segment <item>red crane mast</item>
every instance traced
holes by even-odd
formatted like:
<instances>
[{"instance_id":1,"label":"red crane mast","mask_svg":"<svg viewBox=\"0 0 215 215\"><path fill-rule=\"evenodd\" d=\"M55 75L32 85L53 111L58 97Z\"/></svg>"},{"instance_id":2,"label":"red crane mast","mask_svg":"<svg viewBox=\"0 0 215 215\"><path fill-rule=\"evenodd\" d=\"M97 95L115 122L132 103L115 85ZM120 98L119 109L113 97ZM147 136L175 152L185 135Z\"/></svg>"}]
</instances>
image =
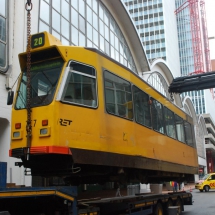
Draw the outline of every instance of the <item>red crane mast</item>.
<instances>
[{"instance_id":1,"label":"red crane mast","mask_svg":"<svg viewBox=\"0 0 215 215\"><path fill-rule=\"evenodd\" d=\"M202 22L203 37L204 47L205 59L206 71L209 72L211 71L211 64L210 55L209 44L208 35L207 24L205 8L205 4L204 0L201 0L200 2L200 6Z\"/></svg>"},{"instance_id":2,"label":"red crane mast","mask_svg":"<svg viewBox=\"0 0 215 215\"><path fill-rule=\"evenodd\" d=\"M190 22L192 38L193 55L194 59L194 72L190 73L193 74L199 74L205 72L203 60L202 41L201 31L200 22L199 7L198 0L187 0L187 1L183 3L180 7L176 9L175 13L176 15L183 10L188 7L189 8L190 16Z\"/></svg>"}]
</instances>

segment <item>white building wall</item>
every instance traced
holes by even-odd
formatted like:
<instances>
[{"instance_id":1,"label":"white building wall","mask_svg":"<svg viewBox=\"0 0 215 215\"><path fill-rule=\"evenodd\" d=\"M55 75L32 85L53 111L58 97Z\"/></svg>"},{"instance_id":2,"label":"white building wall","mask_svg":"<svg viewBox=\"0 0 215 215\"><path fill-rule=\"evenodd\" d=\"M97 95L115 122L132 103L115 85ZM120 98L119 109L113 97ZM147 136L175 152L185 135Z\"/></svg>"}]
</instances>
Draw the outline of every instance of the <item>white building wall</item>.
<instances>
[{"instance_id":1,"label":"white building wall","mask_svg":"<svg viewBox=\"0 0 215 215\"><path fill-rule=\"evenodd\" d=\"M26 40L27 36L26 32L27 26L27 13L25 9L25 5L26 1L21 1L11 0L8 1L9 7L8 15L9 27L8 32L9 38L8 42L9 50L9 68L7 74L0 74L0 150L0 162L7 162L7 183L15 183L18 185L24 185L28 186L31 185L31 176L24 176L24 168L20 168L15 166L15 162L20 161L19 159L11 158L9 157L10 139L10 128L11 110L11 106L7 106L7 96L8 92L6 89L6 85L11 88L14 84L13 90L16 91L16 84L14 85L20 73L20 68L18 58L18 54L26 50ZM31 33L33 34L37 32L38 26L38 15L39 1L33 1L33 8L31 12Z\"/></svg>"},{"instance_id":2,"label":"white building wall","mask_svg":"<svg viewBox=\"0 0 215 215\"><path fill-rule=\"evenodd\" d=\"M207 171L207 164L206 159L202 158L198 156L198 161L199 165L204 166L204 171L206 172L204 172L206 175ZM206 150L205 151L206 153Z\"/></svg>"},{"instance_id":3,"label":"white building wall","mask_svg":"<svg viewBox=\"0 0 215 215\"><path fill-rule=\"evenodd\" d=\"M180 63L179 56L178 37L177 29L176 16L174 12L175 10L175 2L172 0L164 0L162 1L163 5L164 24L165 34L166 48L167 64L168 64L174 78L182 76L180 74Z\"/></svg>"},{"instance_id":4,"label":"white building wall","mask_svg":"<svg viewBox=\"0 0 215 215\"><path fill-rule=\"evenodd\" d=\"M204 90L205 106L205 113L210 113L210 114L212 118L214 122L215 120L215 101L212 96L212 94L210 90L211 89L206 89L208 90Z\"/></svg>"}]
</instances>

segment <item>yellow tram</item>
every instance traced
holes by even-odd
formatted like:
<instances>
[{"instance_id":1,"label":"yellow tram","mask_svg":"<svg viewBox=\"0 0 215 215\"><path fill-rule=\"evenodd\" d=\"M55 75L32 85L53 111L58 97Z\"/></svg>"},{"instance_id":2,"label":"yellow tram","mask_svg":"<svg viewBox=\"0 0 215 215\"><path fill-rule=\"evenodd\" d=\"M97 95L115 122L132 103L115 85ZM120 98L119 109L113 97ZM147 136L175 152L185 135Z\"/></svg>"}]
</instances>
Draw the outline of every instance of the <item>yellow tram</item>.
<instances>
[{"instance_id":1,"label":"yellow tram","mask_svg":"<svg viewBox=\"0 0 215 215\"><path fill-rule=\"evenodd\" d=\"M31 112L32 137L29 147L26 142L26 121L27 117L26 110L26 53L19 54L19 59L22 74L19 81L12 110L11 139L10 156L19 158L23 161L18 164L31 169L31 175L50 176L61 176L69 178L73 181L91 182L108 181L117 181L123 177L126 181L137 180L142 182L155 181L171 178L186 179L197 172L198 165L192 118L123 65L115 61L96 49L71 46L64 46L55 38L47 32L42 32L31 37Z\"/></svg>"}]
</instances>

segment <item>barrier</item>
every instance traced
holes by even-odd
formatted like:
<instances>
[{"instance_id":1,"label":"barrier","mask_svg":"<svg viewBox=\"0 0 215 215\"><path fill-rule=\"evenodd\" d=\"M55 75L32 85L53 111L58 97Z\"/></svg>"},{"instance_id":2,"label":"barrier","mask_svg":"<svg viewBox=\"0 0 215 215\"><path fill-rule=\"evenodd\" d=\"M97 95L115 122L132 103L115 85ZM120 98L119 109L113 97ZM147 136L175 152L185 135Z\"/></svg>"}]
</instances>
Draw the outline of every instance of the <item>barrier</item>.
<instances>
[{"instance_id":1,"label":"barrier","mask_svg":"<svg viewBox=\"0 0 215 215\"><path fill-rule=\"evenodd\" d=\"M157 194L161 194L162 193L163 185L164 184L150 184L150 188L152 193Z\"/></svg>"},{"instance_id":2,"label":"barrier","mask_svg":"<svg viewBox=\"0 0 215 215\"><path fill-rule=\"evenodd\" d=\"M128 185L127 188L127 195L133 195L141 193L140 192L140 185L139 184L137 185Z\"/></svg>"}]
</instances>

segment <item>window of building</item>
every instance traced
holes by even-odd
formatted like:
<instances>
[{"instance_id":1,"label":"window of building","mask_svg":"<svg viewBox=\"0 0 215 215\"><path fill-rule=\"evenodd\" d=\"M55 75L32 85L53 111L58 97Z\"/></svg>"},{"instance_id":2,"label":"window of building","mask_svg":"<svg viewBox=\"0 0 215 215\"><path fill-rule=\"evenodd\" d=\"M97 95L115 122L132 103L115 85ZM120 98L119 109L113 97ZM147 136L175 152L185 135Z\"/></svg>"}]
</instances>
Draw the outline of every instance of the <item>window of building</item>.
<instances>
[{"instance_id":1,"label":"window of building","mask_svg":"<svg viewBox=\"0 0 215 215\"><path fill-rule=\"evenodd\" d=\"M95 0L87 0L89 1L79 0L80 1L74 0L70 1L64 0L51 0L47 1L41 0L40 1L39 31L48 31L60 40L65 45L71 45L93 47L98 49L117 61L121 63L130 68L133 72L137 73L136 67L125 39L121 31L116 22L112 16L106 8L101 1Z\"/></svg>"},{"instance_id":2,"label":"window of building","mask_svg":"<svg viewBox=\"0 0 215 215\"><path fill-rule=\"evenodd\" d=\"M7 42L7 23L7 2L9 1L4 0L0 0L0 72L4 73L5 72L8 65L7 59L8 59Z\"/></svg>"},{"instance_id":3,"label":"window of building","mask_svg":"<svg viewBox=\"0 0 215 215\"><path fill-rule=\"evenodd\" d=\"M146 126L149 127L151 127L151 117L150 108L149 95L139 89L135 86L133 86L133 92L134 106L135 118L136 122Z\"/></svg>"},{"instance_id":4,"label":"window of building","mask_svg":"<svg viewBox=\"0 0 215 215\"><path fill-rule=\"evenodd\" d=\"M125 118L129 119L133 119L133 108L132 99L131 86L130 82L127 81L107 71L104 72L105 84L105 97L106 109L108 113L116 115Z\"/></svg>"},{"instance_id":5,"label":"window of building","mask_svg":"<svg viewBox=\"0 0 215 215\"><path fill-rule=\"evenodd\" d=\"M158 91L166 97L170 99L170 95L168 91L168 87L167 83L163 77L162 75L157 72L154 72L148 77L147 82L152 86Z\"/></svg>"},{"instance_id":6,"label":"window of building","mask_svg":"<svg viewBox=\"0 0 215 215\"><path fill-rule=\"evenodd\" d=\"M74 104L92 107L97 107L97 103L96 82L96 73L94 68L89 66L85 65L75 62L71 62L70 65L70 71L68 75L63 94L63 101Z\"/></svg>"}]
</instances>

